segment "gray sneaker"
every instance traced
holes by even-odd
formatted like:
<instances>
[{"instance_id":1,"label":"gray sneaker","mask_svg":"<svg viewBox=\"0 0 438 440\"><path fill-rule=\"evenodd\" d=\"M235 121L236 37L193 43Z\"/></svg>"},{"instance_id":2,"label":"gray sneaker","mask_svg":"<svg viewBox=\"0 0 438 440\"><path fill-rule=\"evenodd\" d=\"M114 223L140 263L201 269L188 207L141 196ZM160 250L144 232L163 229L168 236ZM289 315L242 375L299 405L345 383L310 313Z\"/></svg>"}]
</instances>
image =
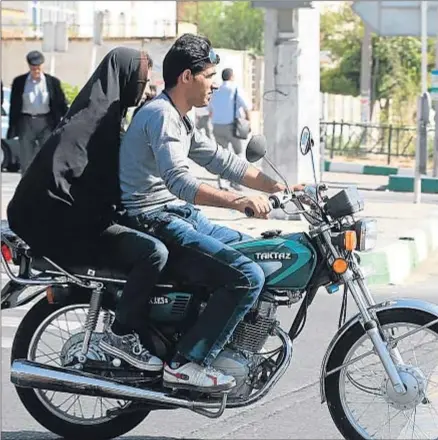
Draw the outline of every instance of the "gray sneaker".
<instances>
[{"instance_id":1,"label":"gray sneaker","mask_svg":"<svg viewBox=\"0 0 438 440\"><path fill-rule=\"evenodd\" d=\"M110 329L104 332L104 335L99 343L100 348L105 352L115 357L125 360L126 362L139 369L147 371L161 371L163 367L163 362L158 357L151 355L149 351L144 348L141 343L139 337L136 333L121 336L115 335Z\"/></svg>"}]
</instances>

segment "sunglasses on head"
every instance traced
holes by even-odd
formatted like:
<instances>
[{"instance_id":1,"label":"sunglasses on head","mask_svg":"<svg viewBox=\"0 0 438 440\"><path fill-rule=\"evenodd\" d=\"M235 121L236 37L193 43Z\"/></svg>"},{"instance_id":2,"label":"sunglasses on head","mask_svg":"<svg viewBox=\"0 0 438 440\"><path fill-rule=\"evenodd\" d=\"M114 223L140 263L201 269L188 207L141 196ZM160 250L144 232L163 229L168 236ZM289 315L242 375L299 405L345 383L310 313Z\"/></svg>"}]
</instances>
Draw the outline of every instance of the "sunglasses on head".
<instances>
[{"instance_id":1,"label":"sunglasses on head","mask_svg":"<svg viewBox=\"0 0 438 440\"><path fill-rule=\"evenodd\" d=\"M218 54L213 50L215 49L210 49L209 54L209 55L200 59L195 61L193 64L197 64L200 62L208 60L210 63L215 65L219 64L220 60L220 58Z\"/></svg>"}]
</instances>

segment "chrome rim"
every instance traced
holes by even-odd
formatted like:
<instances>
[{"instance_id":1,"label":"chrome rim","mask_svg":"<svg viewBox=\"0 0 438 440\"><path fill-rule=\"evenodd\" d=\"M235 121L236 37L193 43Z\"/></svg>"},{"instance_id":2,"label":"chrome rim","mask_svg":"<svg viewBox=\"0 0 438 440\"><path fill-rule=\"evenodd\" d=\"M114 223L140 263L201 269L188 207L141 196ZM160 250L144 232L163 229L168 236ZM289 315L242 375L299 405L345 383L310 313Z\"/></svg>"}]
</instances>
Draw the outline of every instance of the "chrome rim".
<instances>
[{"instance_id":1,"label":"chrome rim","mask_svg":"<svg viewBox=\"0 0 438 440\"><path fill-rule=\"evenodd\" d=\"M86 319L90 304L76 304L64 307L54 312L43 321L37 329L29 346L28 359L36 362L59 367L63 367L68 358L73 352L78 350L82 341ZM124 408L130 405L130 401L112 399L100 397L86 396L39 389L34 389L39 400L52 414L70 423L90 425L97 425L108 421L112 418L106 415L108 410ZM105 311L101 310L95 331L92 338L88 356L95 359L100 358L104 355L98 345L99 340L103 332L105 324Z\"/></svg>"},{"instance_id":2,"label":"chrome rim","mask_svg":"<svg viewBox=\"0 0 438 440\"><path fill-rule=\"evenodd\" d=\"M398 360L403 362L398 369L407 389L407 394L401 397L395 393L380 360L373 350L372 343L366 334L361 337L350 350L345 359L345 363L362 356L359 360L341 369L339 387L341 403L349 422L364 439L436 439L438 435L438 334L429 328L425 329L418 325L410 323L393 323L382 326L383 330L389 341L397 340L394 354L399 354Z\"/></svg>"}]
</instances>

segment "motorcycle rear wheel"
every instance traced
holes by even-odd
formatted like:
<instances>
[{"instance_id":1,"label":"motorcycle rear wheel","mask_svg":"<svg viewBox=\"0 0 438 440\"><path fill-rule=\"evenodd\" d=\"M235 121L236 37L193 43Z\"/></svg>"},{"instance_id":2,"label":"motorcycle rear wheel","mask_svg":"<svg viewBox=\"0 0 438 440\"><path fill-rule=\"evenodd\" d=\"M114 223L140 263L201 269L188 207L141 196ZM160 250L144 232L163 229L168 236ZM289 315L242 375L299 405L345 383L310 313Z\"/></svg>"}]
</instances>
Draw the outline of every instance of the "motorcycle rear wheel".
<instances>
[{"instance_id":1,"label":"motorcycle rear wheel","mask_svg":"<svg viewBox=\"0 0 438 440\"><path fill-rule=\"evenodd\" d=\"M27 388L15 387L21 401L31 416L43 426L50 431L61 436L66 439L99 440L106 440L116 438L128 432L137 426L146 418L150 411L141 411L122 414L104 419L100 422L87 423L86 421L75 423L58 416L45 405L37 394L40 390ZM76 304L87 304L89 299L75 297L66 303L60 304L49 304L44 296L25 316L17 330L11 352L11 363L16 359L29 359L30 346L35 333L42 322L52 314L65 307Z\"/></svg>"},{"instance_id":2,"label":"motorcycle rear wheel","mask_svg":"<svg viewBox=\"0 0 438 440\"><path fill-rule=\"evenodd\" d=\"M402 402L393 389L378 356L373 351L372 345L359 322L345 334L334 348L327 370L331 371L354 359L358 360L325 378L326 395L328 407L333 420L341 434L349 440L400 438L438 438L438 400L435 396L438 389L438 323L408 336L408 334L436 320L436 316L418 310L397 309L378 312L378 317L385 335L398 340L396 345L404 364L398 368L404 383L409 385L412 400ZM429 348L421 358L418 351L427 344ZM366 373L359 380L358 373L362 364ZM357 349L361 341L365 346L362 352ZM358 401L351 400L355 395L359 396ZM420 340L415 343L414 338Z\"/></svg>"}]
</instances>

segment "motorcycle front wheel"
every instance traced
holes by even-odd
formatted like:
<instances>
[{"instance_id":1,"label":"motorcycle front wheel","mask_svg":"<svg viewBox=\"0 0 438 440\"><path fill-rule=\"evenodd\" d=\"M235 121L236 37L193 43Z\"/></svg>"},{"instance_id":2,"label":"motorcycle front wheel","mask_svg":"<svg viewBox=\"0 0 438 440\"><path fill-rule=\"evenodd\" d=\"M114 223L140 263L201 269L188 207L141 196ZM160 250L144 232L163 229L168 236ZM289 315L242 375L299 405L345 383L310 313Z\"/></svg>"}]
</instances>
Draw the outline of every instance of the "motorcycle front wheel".
<instances>
[{"instance_id":1,"label":"motorcycle front wheel","mask_svg":"<svg viewBox=\"0 0 438 440\"><path fill-rule=\"evenodd\" d=\"M131 402L122 402L112 399L85 396L35 389L16 387L17 393L22 403L33 418L50 431L67 439L82 440L104 440L116 438L126 433L134 428L144 420L150 411L131 412L114 416L106 415L109 409L129 406ZM84 298L73 297L71 301L61 304L49 304L45 297L35 304L22 320L15 336L11 352L11 363L16 359L26 359L50 365L61 366L68 356L80 347L83 335L83 327L88 309L89 296L84 294ZM91 356L100 356L97 345L93 343L92 339L90 350Z\"/></svg>"},{"instance_id":2,"label":"motorcycle front wheel","mask_svg":"<svg viewBox=\"0 0 438 440\"><path fill-rule=\"evenodd\" d=\"M334 349L327 369L328 373L344 365L344 367L326 377L325 384L328 407L334 423L345 438L350 440L371 439L438 439L438 323L426 328L421 328L435 320L436 316L418 310L396 309L381 311L378 315L381 327L394 352L399 373L405 385L406 393L402 395L395 392L382 364L361 324L357 323L350 331L346 332Z\"/></svg>"}]
</instances>

